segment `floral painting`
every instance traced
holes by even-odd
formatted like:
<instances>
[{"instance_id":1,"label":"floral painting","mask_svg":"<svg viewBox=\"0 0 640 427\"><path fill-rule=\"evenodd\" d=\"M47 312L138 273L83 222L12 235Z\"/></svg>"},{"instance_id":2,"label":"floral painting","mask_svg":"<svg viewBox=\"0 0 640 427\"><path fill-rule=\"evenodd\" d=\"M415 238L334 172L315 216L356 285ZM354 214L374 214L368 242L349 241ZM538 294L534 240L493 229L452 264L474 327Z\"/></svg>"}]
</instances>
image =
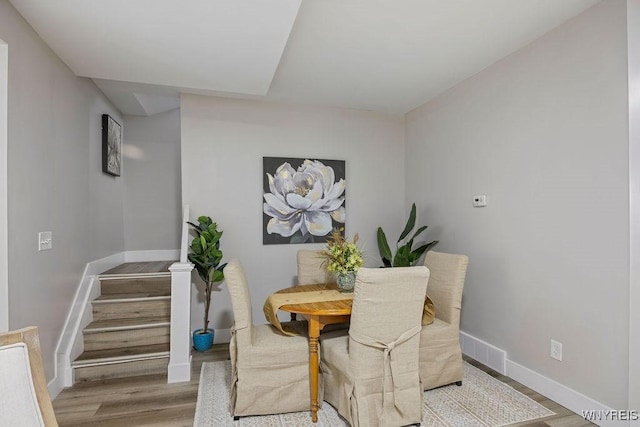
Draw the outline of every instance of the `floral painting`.
<instances>
[{"instance_id":1,"label":"floral painting","mask_svg":"<svg viewBox=\"0 0 640 427\"><path fill-rule=\"evenodd\" d=\"M292 158L272 157L263 157L263 244L325 243L334 228L345 228L345 161L335 160Z\"/></svg>"},{"instance_id":2,"label":"floral painting","mask_svg":"<svg viewBox=\"0 0 640 427\"><path fill-rule=\"evenodd\" d=\"M121 126L110 116L106 114L102 114L102 137L103 159L103 172L117 177L121 175L122 151L122 137Z\"/></svg>"}]
</instances>

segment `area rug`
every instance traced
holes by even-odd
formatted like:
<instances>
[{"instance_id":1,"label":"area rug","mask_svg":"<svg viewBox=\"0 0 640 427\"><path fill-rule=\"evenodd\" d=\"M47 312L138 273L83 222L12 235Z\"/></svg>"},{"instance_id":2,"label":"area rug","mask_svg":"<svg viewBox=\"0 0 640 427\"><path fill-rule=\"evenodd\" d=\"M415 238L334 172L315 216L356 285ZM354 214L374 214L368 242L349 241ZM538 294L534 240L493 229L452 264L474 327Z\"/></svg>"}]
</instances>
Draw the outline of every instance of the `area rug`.
<instances>
[{"instance_id":1,"label":"area rug","mask_svg":"<svg viewBox=\"0 0 640 427\"><path fill-rule=\"evenodd\" d=\"M555 414L526 396L465 362L463 386L452 385L424 392L422 426L445 427L479 426L494 427L550 416ZM229 387L231 374L229 361L203 362L200 379L194 423L194 427L222 427L226 426L241 427L300 427L304 426L329 427L349 426L331 405L324 402L318 414L318 423L312 423L308 412L303 412L264 416L244 417L235 422L230 414Z\"/></svg>"}]
</instances>

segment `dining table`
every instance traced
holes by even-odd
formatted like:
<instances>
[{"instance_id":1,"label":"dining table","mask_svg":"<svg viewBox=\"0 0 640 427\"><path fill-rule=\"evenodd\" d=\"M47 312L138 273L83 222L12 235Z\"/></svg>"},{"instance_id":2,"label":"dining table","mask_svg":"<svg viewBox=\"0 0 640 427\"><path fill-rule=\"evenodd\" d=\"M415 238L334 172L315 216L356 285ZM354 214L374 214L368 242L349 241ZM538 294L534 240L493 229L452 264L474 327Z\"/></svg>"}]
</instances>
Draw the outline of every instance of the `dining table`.
<instances>
[{"instance_id":1,"label":"dining table","mask_svg":"<svg viewBox=\"0 0 640 427\"><path fill-rule=\"evenodd\" d=\"M265 316L270 323L287 335L294 335L294 332L281 325L277 317L277 311L279 310L300 315L307 319L308 325L309 357L310 401L310 407L312 422L316 423L319 406L318 396L319 392L319 347L318 342L321 332L327 325L348 322L350 318L353 298L353 293L343 293L338 291L336 283L326 283L324 284L304 284L279 290L268 297L264 305Z\"/></svg>"}]
</instances>

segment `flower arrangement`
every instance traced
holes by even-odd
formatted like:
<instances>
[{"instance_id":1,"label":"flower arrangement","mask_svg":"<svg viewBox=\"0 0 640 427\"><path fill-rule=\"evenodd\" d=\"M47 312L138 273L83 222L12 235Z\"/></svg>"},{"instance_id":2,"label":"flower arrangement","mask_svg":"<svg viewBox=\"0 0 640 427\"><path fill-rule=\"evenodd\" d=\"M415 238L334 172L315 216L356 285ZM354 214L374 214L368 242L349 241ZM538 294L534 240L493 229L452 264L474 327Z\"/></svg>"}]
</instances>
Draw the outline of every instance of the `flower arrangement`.
<instances>
[{"instance_id":1,"label":"flower arrangement","mask_svg":"<svg viewBox=\"0 0 640 427\"><path fill-rule=\"evenodd\" d=\"M351 243L342 234L342 229L334 229L327 241L327 248L321 252L326 259L327 265L327 270L335 273L339 275L345 273L357 271L364 264L363 254L357 245L359 235L355 235Z\"/></svg>"}]
</instances>

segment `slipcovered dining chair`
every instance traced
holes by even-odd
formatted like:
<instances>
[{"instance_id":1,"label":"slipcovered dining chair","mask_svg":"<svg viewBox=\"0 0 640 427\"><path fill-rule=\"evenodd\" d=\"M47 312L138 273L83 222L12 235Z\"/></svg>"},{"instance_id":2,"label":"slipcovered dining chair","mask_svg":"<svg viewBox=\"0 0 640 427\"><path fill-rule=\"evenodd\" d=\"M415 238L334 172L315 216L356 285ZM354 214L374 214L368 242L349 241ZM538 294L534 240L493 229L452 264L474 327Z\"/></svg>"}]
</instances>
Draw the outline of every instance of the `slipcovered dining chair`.
<instances>
[{"instance_id":1,"label":"slipcovered dining chair","mask_svg":"<svg viewBox=\"0 0 640 427\"><path fill-rule=\"evenodd\" d=\"M422 327L420 335L420 377L425 390L454 383L461 386L463 377L463 364L459 333L462 294L468 265L468 256L429 251L425 259L425 265L430 269L430 275L428 293L434 304L435 312L435 318L433 323Z\"/></svg>"},{"instance_id":2,"label":"slipcovered dining chair","mask_svg":"<svg viewBox=\"0 0 640 427\"><path fill-rule=\"evenodd\" d=\"M299 250L297 253L297 284L319 284L336 282L332 273L327 270L326 263L321 250Z\"/></svg>"},{"instance_id":3,"label":"slipcovered dining chair","mask_svg":"<svg viewBox=\"0 0 640 427\"><path fill-rule=\"evenodd\" d=\"M45 378L40 349L38 331L36 327L30 327L18 330L0 333L0 409L0 426L19 426L23 427L36 426L54 427L58 426L53 409Z\"/></svg>"},{"instance_id":4,"label":"slipcovered dining chair","mask_svg":"<svg viewBox=\"0 0 640 427\"><path fill-rule=\"evenodd\" d=\"M251 300L247 281L241 263L235 258L225 267L224 274L231 298L234 317L234 323L230 345L230 351L232 368L231 401L232 415L236 418L242 416L272 414L310 410L309 359L309 352L306 322L283 322L284 328L294 328L300 332L300 336L285 336L270 325L253 325Z\"/></svg>"},{"instance_id":5,"label":"slipcovered dining chair","mask_svg":"<svg viewBox=\"0 0 640 427\"><path fill-rule=\"evenodd\" d=\"M334 406L343 417L354 427L395 426L420 423L422 416L422 388L420 384L418 368L418 354L424 298L429 278L429 270L423 266L380 269L362 268L357 271L349 335L328 334L321 338L322 345L321 364L325 387L325 400Z\"/></svg>"},{"instance_id":6,"label":"slipcovered dining chair","mask_svg":"<svg viewBox=\"0 0 640 427\"><path fill-rule=\"evenodd\" d=\"M325 260L321 250L298 250L297 255L297 285L318 284L332 283L336 281L332 273L327 270ZM294 321L297 319L296 313L291 313L291 320Z\"/></svg>"}]
</instances>

